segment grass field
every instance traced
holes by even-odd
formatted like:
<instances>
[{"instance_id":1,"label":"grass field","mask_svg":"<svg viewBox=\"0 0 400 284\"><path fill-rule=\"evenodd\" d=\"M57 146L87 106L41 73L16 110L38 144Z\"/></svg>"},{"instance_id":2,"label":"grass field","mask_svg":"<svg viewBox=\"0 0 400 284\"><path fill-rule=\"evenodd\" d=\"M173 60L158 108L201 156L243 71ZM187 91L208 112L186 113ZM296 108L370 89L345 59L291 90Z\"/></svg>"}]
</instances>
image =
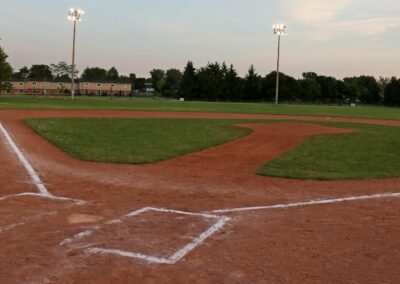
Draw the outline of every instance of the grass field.
<instances>
[{"instance_id":1,"label":"grass field","mask_svg":"<svg viewBox=\"0 0 400 284\"><path fill-rule=\"evenodd\" d=\"M168 159L224 143L248 134L251 130L235 127L235 124L243 122L260 122L262 121L235 120L158 119L31 119L24 122L68 154L79 159L91 161L121 163L146 163ZM356 133L346 134L325 135L309 138L301 145L258 170L258 174L262 175L303 179L360 179L400 177L400 132L398 128L394 127L341 123L320 123L329 126L354 129ZM264 123L273 123L273 121L264 121Z\"/></svg>"},{"instance_id":2,"label":"grass field","mask_svg":"<svg viewBox=\"0 0 400 284\"><path fill-rule=\"evenodd\" d=\"M365 118L370 118L393 119L400 120L400 109L396 108L391 108L368 106L362 106L353 108L348 106L326 106L304 105L282 105L276 106L272 104L250 103L223 103L201 102L180 102L173 100L156 100L148 98L118 98L88 97L77 97L76 101L71 101L68 97L48 98L44 97L22 96L10 96L0 95L0 109L75 109L79 110L88 109L111 110L136 110L161 111L211 112L259 114L307 115L312 116L335 116Z\"/></svg>"},{"instance_id":3,"label":"grass field","mask_svg":"<svg viewBox=\"0 0 400 284\"><path fill-rule=\"evenodd\" d=\"M165 119L31 119L24 122L72 157L88 161L119 163L133 163L137 164L154 162L164 160L198 151L236 139L249 134L251 130L234 126L231 122L224 120Z\"/></svg>"},{"instance_id":4,"label":"grass field","mask_svg":"<svg viewBox=\"0 0 400 284\"><path fill-rule=\"evenodd\" d=\"M329 135L324 135L308 138L305 142L294 149L284 154L275 160L258 170L258 174L269 176L294 178L301 179L364 179L381 178L400 177L400 130L395 127L366 125L362 124L334 123L320 123L324 125L353 129L357 132L356 133Z\"/></svg>"}]
</instances>

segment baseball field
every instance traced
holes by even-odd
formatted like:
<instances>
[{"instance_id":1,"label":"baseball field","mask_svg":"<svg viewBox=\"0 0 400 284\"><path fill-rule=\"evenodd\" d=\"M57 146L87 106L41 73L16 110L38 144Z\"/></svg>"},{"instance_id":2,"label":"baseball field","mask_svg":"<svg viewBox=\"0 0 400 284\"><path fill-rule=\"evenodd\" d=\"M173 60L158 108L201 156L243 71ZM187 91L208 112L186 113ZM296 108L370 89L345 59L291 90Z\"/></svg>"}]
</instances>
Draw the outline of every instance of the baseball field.
<instances>
[{"instance_id":1,"label":"baseball field","mask_svg":"<svg viewBox=\"0 0 400 284\"><path fill-rule=\"evenodd\" d=\"M399 283L400 279L400 202L400 110L395 108L369 107L308 106L231 103L208 103L129 98L81 98L71 101L67 98L0 96L0 283L310 283Z\"/></svg>"}]
</instances>

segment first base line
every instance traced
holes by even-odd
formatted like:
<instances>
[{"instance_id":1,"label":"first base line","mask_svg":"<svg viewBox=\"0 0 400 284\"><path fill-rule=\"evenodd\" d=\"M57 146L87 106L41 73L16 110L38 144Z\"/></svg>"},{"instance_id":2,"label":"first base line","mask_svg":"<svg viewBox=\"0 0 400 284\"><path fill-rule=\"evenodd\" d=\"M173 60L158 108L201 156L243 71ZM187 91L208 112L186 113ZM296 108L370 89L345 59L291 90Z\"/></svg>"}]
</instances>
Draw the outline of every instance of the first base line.
<instances>
[{"instance_id":1,"label":"first base line","mask_svg":"<svg viewBox=\"0 0 400 284\"><path fill-rule=\"evenodd\" d=\"M217 214L218 213L231 213L251 211L255 211L277 209L286 209L300 207L311 206L332 204L350 202L361 201L382 199L393 198L400 198L400 193L384 193L380 194L370 195L355 196L343 197L331 199L319 199L300 202L293 203L279 204L267 206L249 207L238 208L224 209L215 210L206 212L207 213Z\"/></svg>"}]
</instances>

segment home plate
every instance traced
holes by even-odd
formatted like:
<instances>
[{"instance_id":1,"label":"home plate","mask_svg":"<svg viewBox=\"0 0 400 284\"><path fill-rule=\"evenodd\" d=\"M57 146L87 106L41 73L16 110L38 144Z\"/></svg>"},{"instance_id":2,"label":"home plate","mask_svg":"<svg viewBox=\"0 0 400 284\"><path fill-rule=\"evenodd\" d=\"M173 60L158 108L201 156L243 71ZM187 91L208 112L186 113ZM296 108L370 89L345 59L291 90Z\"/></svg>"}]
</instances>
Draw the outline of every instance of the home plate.
<instances>
[{"instance_id":1,"label":"home plate","mask_svg":"<svg viewBox=\"0 0 400 284\"><path fill-rule=\"evenodd\" d=\"M156 208L144 208L126 215L120 218L105 223L92 229L80 232L68 239L63 240L60 245L72 249L86 248L87 252L94 254L111 255L121 257L126 257L143 260L150 263L163 264L173 264L177 262L222 228L230 219L228 217L171 210Z\"/></svg>"}]
</instances>

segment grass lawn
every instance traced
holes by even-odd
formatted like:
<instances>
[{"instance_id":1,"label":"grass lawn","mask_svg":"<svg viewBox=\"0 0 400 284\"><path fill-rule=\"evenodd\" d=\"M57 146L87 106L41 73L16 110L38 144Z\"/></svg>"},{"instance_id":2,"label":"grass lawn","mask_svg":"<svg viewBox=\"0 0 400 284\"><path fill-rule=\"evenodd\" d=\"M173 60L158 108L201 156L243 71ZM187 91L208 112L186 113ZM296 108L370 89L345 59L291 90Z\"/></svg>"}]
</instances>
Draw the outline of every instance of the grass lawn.
<instances>
[{"instance_id":1,"label":"grass lawn","mask_svg":"<svg viewBox=\"0 0 400 284\"><path fill-rule=\"evenodd\" d=\"M27 119L25 123L68 154L79 159L91 161L119 163L149 163L179 156L198 151L242 137L250 133L248 129L235 127L235 124L246 122L256 122L273 123L274 121L183 119L89 119L66 118L64 119ZM302 144L259 169L257 173L261 175L302 179L362 179L400 177L400 129L395 127L342 123L320 123L329 126L355 129L355 133L326 135L310 137Z\"/></svg>"},{"instance_id":2,"label":"grass lawn","mask_svg":"<svg viewBox=\"0 0 400 284\"><path fill-rule=\"evenodd\" d=\"M283 177L301 179L364 179L381 178L400 177L400 129L395 127L340 123L320 123L324 125L336 127L349 128L356 130L356 133L346 134L324 135L307 138L305 142L294 149L284 154L258 170L258 174L268 176Z\"/></svg>"},{"instance_id":3,"label":"grass lawn","mask_svg":"<svg viewBox=\"0 0 400 284\"><path fill-rule=\"evenodd\" d=\"M304 105L282 105L276 106L272 104L250 103L223 103L201 102L179 102L175 100L165 100L167 99L156 100L149 98L113 98L113 99L101 97L78 97L72 102L68 97L48 98L41 96L36 97L30 96L12 96L0 95L0 109L76 109L121 110L173 111L208 112L236 113L255 114L273 114L296 115L325 116L335 116L367 118L395 119L400 120L400 108L391 108L368 106L361 106L353 108L346 106L326 106Z\"/></svg>"},{"instance_id":4,"label":"grass lawn","mask_svg":"<svg viewBox=\"0 0 400 284\"><path fill-rule=\"evenodd\" d=\"M251 130L234 126L231 122L224 120L167 119L77 119L31 119L23 121L29 126L72 157L88 161L119 163L133 163L138 164L155 162L195 152L239 138L251 133Z\"/></svg>"}]
</instances>

